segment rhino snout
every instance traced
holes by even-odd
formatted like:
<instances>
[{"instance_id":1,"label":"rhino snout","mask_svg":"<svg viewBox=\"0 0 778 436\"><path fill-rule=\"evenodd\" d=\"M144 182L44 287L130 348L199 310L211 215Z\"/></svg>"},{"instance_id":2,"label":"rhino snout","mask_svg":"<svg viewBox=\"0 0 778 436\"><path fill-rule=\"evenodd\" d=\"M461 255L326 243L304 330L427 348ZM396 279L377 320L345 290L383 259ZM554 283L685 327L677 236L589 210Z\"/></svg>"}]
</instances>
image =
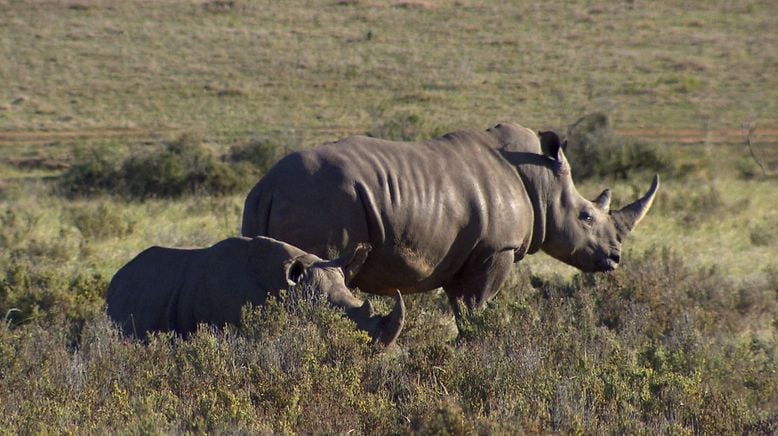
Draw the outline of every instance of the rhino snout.
<instances>
[{"instance_id":1,"label":"rhino snout","mask_svg":"<svg viewBox=\"0 0 778 436\"><path fill-rule=\"evenodd\" d=\"M612 254L598 262L600 263L599 268L600 266L601 271L607 272L614 271L618 267L620 260L620 254Z\"/></svg>"}]
</instances>

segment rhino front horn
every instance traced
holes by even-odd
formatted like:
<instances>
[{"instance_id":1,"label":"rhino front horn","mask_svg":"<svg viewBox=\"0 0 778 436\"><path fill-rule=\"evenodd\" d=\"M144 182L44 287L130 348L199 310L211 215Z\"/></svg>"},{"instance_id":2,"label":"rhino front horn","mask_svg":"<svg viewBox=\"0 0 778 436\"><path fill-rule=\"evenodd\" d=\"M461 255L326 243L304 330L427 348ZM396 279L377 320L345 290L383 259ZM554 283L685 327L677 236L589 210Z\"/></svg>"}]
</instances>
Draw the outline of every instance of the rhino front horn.
<instances>
[{"instance_id":1,"label":"rhino front horn","mask_svg":"<svg viewBox=\"0 0 778 436\"><path fill-rule=\"evenodd\" d=\"M626 236L631 230L635 228L640 221L646 214L650 208L655 198L659 185L659 178L656 174L653 179L652 184L648 191L643 197L619 210L613 213L614 220L622 237Z\"/></svg>"},{"instance_id":2,"label":"rhino front horn","mask_svg":"<svg viewBox=\"0 0 778 436\"><path fill-rule=\"evenodd\" d=\"M388 346L395 342L403 328L406 308L401 294L399 290L397 290L394 296L395 304L390 314L382 318L377 330L377 335L374 336L375 340L384 346Z\"/></svg>"}]
</instances>

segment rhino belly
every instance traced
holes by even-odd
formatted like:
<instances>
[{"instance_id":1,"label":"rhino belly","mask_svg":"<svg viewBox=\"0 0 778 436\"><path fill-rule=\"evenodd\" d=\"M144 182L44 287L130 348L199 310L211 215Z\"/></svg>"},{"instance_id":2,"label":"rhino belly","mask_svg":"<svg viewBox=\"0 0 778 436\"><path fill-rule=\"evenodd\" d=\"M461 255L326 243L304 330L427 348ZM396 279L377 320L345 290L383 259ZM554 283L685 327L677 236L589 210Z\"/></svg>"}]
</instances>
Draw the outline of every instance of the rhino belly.
<instances>
[{"instance_id":1,"label":"rhino belly","mask_svg":"<svg viewBox=\"0 0 778 436\"><path fill-rule=\"evenodd\" d=\"M421 250L414 249L404 245L386 244L374 248L367 261L355 278L352 284L364 292L387 295L393 295L397 288L404 294L427 291L440 287L444 281L444 276L441 272L440 260Z\"/></svg>"}]
</instances>

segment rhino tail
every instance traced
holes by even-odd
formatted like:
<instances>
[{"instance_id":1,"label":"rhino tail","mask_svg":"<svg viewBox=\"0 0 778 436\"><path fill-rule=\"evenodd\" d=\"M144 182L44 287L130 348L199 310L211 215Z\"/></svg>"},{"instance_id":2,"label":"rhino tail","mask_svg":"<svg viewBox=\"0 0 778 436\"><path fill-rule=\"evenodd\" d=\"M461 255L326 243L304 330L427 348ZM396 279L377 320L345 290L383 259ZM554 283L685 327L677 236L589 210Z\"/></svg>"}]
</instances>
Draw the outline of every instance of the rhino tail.
<instances>
[{"instance_id":1,"label":"rhino tail","mask_svg":"<svg viewBox=\"0 0 778 436\"><path fill-rule=\"evenodd\" d=\"M241 230L241 234L246 237L268 236L270 215L272 204L272 194L263 193L263 191L258 184L248 195L244 205Z\"/></svg>"}]
</instances>

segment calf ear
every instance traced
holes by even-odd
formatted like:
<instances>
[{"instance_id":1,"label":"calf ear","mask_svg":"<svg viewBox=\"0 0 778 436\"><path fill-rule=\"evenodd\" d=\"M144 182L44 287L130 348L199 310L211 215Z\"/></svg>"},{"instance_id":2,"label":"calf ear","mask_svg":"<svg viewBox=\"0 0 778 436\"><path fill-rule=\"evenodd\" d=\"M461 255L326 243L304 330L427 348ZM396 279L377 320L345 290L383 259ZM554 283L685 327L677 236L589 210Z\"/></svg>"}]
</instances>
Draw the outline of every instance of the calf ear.
<instances>
[{"instance_id":1,"label":"calf ear","mask_svg":"<svg viewBox=\"0 0 778 436\"><path fill-rule=\"evenodd\" d=\"M372 248L370 244L366 243L361 243L356 245L353 251L346 253L336 260L335 264L341 268L343 272L346 285L349 285L350 283L359 271L365 262Z\"/></svg>"},{"instance_id":2,"label":"calf ear","mask_svg":"<svg viewBox=\"0 0 778 436\"><path fill-rule=\"evenodd\" d=\"M288 286L292 287L298 284L305 272L306 268L304 264L297 257L288 261L284 265L284 272L287 283Z\"/></svg>"}]
</instances>

